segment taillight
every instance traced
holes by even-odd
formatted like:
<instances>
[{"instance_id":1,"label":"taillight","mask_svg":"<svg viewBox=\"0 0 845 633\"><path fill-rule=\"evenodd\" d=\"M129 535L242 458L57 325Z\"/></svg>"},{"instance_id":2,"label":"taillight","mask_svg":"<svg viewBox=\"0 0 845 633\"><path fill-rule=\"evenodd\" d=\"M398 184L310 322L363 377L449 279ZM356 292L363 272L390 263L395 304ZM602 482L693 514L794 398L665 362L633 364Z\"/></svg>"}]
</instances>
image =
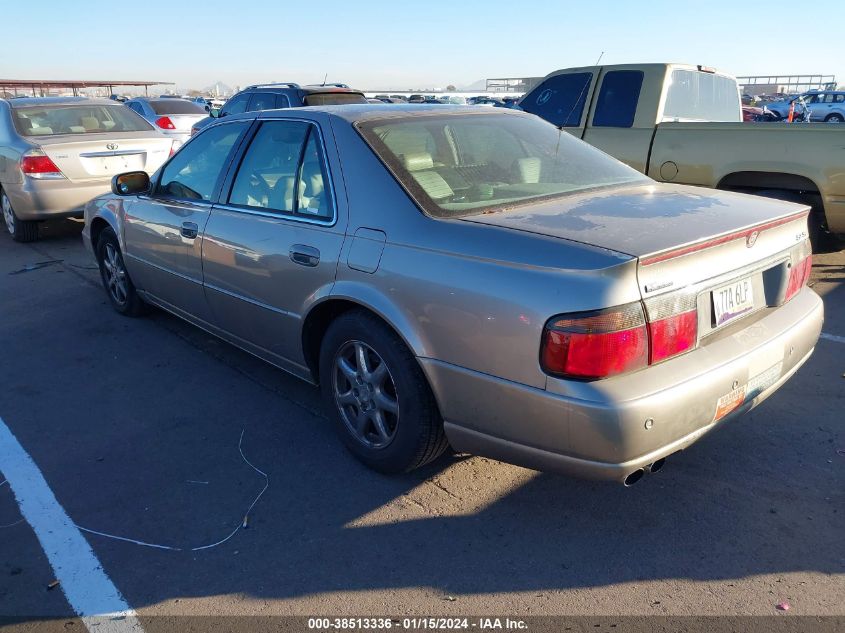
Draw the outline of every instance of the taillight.
<instances>
[{"instance_id":1,"label":"taillight","mask_svg":"<svg viewBox=\"0 0 845 633\"><path fill-rule=\"evenodd\" d=\"M638 302L615 308L590 312L575 313L554 318L545 327L541 356L542 368L548 373L560 376L587 379L602 378L642 368L648 364L648 338L642 304Z\"/></svg>"},{"instance_id":2,"label":"taillight","mask_svg":"<svg viewBox=\"0 0 845 633\"><path fill-rule=\"evenodd\" d=\"M162 116L155 121L155 123L159 128L171 130L176 129L175 126L170 118L166 116Z\"/></svg>"},{"instance_id":3,"label":"taillight","mask_svg":"<svg viewBox=\"0 0 845 633\"><path fill-rule=\"evenodd\" d=\"M32 178L39 179L59 179L65 177L60 170L50 158L38 150L33 150L23 155L21 159L21 169L24 174Z\"/></svg>"},{"instance_id":4,"label":"taillight","mask_svg":"<svg viewBox=\"0 0 845 633\"><path fill-rule=\"evenodd\" d=\"M693 293L673 293L669 295L610 309L556 316L548 322L544 331L541 352L541 363L545 372L556 376L581 379L598 379L640 369L663 361L695 348L698 335L697 295Z\"/></svg>"},{"instance_id":5,"label":"taillight","mask_svg":"<svg viewBox=\"0 0 845 633\"><path fill-rule=\"evenodd\" d=\"M806 285L809 279L812 267L812 254L808 253L804 259L793 265L790 269L789 279L785 297L786 302L794 297L802 287Z\"/></svg>"},{"instance_id":6,"label":"taillight","mask_svg":"<svg viewBox=\"0 0 845 633\"><path fill-rule=\"evenodd\" d=\"M696 345L698 321L696 294L673 293L667 296L654 298L645 301L648 324L650 351L649 352L649 364L657 363L692 349Z\"/></svg>"}]
</instances>

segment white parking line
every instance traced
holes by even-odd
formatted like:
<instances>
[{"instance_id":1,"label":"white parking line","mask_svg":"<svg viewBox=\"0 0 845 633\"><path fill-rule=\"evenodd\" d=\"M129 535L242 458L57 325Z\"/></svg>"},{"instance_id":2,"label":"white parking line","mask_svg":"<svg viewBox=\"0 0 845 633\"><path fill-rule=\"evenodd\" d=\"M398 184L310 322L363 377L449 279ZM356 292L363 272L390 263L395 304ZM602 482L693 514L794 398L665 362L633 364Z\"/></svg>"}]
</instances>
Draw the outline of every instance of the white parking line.
<instances>
[{"instance_id":1,"label":"white parking line","mask_svg":"<svg viewBox=\"0 0 845 633\"><path fill-rule=\"evenodd\" d=\"M8 481L24 517L34 531L54 571L55 576L71 607L82 619L89 631L101 633L144 633L135 613L108 577L88 543L58 502L37 466L14 436L4 421L0 417L0 470Z\"/></svg>"},{"instance_id":2,"label":"white parking line","mask_svg":"<svg viewBox=\"0 0 845 633\"><path fill-rule=\"evenodd\" d=\"M825 333L821 333L820 338L831 341L841 343L845 343L845 337Z\"/></svg>"}]
</instances>

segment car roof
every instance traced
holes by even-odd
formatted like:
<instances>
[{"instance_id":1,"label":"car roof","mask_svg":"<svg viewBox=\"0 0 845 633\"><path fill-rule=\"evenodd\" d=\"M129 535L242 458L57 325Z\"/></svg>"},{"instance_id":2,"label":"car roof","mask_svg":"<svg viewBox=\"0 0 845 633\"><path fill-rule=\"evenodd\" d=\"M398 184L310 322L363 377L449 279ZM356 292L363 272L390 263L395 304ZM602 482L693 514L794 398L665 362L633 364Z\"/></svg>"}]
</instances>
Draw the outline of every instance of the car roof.
<instances>
[{"instance_id":1,"label":"car roof","mask_svg":"<svg viewBox=\"0 0 845 633\"><path fill-rule=\"evenodd\" d=\"M84 97L26 97L24 98L16 98L8 100L10 107L16 108L32 106L55 105L71 105L81 103L93 105L122 105L121 103L110 99L92 99Z\"/></svg>"},{"instance_id":2,"label":"car roof","mask_svg":"<svg viewBox=\"0 0 845 633\"><path fill-rule=\"evenodd\" d=\"M313 106L249 112L229 116L225 120L285 117L291 117L320 113L339 118L351 123L368 120L375 120L428 115L472 114L483 116L499 115L508 116L533 116L518 110L503 108L484 108L471 106L440 104L379 104L364 103L360 104Z\"/></svg>"}]
</instances>

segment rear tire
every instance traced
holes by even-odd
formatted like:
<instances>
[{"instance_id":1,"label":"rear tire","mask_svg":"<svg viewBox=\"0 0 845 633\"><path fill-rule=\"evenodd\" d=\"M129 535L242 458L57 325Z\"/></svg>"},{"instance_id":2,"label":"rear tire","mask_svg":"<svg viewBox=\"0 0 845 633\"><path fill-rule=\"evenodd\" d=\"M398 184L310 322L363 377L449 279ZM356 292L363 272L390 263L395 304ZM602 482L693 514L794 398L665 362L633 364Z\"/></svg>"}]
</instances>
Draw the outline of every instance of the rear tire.
<instances>
[{"instance_id":1,"label":"rear tire","mask_svg":"<svg viewBox=\"0 0 845 633\"><path fill-rule=\"evenodd\" d=\"M126 269L117 236L111 228L105 228L99 236L96 250L98 263L103 284L113 308L119 313L125 316L136 317L147 313L146 305L138 295Z\"/></svg>"},{"instance_id":2,"label":"rear tire","mask_svg":"<svg viewBox=\"0 0 845 633\"><path fill-rule=\"evenodd\" d=\"M438 408L430 387L414 355L399 337L377 317L361 309L341 314L329 327L322 341L319 362L321 387L340 438L353 455L370 468L385 473L408 472L434 460L442 454L448 446Z\"/></svg>"},{"instance_id":3,"label":"rear tire","mask_svg":"<svg viewBox=\"0 0 845 633\"><path fill-rule=\"evenodd\" d=\"M842 123L845 119L841 114L830 114L823 120L828 123Z\"/></svg>"},{"instance_id":4,"label":"rear tire","mask_svg":"<svg viewBox=\"0 0 845 633\"><path fill-rule=\"evenodd\" d=\"M4 191L0 190L0 206L2 210L5 225L13 240L17 242L32 242L38 240L38 222L19 219L13 209L10 200Z\"/></svg>"}]
</instances>

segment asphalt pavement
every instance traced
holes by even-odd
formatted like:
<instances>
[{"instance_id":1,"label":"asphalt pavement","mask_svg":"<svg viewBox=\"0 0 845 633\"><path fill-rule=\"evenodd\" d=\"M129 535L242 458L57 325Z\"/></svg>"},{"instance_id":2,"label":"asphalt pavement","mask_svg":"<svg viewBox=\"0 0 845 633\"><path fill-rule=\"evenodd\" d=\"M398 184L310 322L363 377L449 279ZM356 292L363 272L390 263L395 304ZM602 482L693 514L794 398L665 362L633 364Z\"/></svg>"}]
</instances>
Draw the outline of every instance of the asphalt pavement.
<instances>
[{"instance_id":1,"label":"asphalt pavement","mask_svg":"<svg viewBox=\"0 0 845 633\"><path fill-rule=\"evenodd\" d=\"M665 469L631 488L540 473L478 457L446 456L418 472L394 478L373 473L354 460L336 440L317 390L161 311L136 320L112 312L93 261L82 247L78 222L50 224L43 240L28 246L0 238L0 417L34 462L59 505L86 540L100 566L131 608L142 616L211 615L777 615L845 615L845 251L816 256L811 283L826 303L825 335L807 365L775 395L749 415L731 422L667 462ZM35 536L39 526L22 519L20 503L7 483L0 486L0 615L30 620L73 617L67 586L48 587L60 576Z\"/></svg>"}]
</instances>

